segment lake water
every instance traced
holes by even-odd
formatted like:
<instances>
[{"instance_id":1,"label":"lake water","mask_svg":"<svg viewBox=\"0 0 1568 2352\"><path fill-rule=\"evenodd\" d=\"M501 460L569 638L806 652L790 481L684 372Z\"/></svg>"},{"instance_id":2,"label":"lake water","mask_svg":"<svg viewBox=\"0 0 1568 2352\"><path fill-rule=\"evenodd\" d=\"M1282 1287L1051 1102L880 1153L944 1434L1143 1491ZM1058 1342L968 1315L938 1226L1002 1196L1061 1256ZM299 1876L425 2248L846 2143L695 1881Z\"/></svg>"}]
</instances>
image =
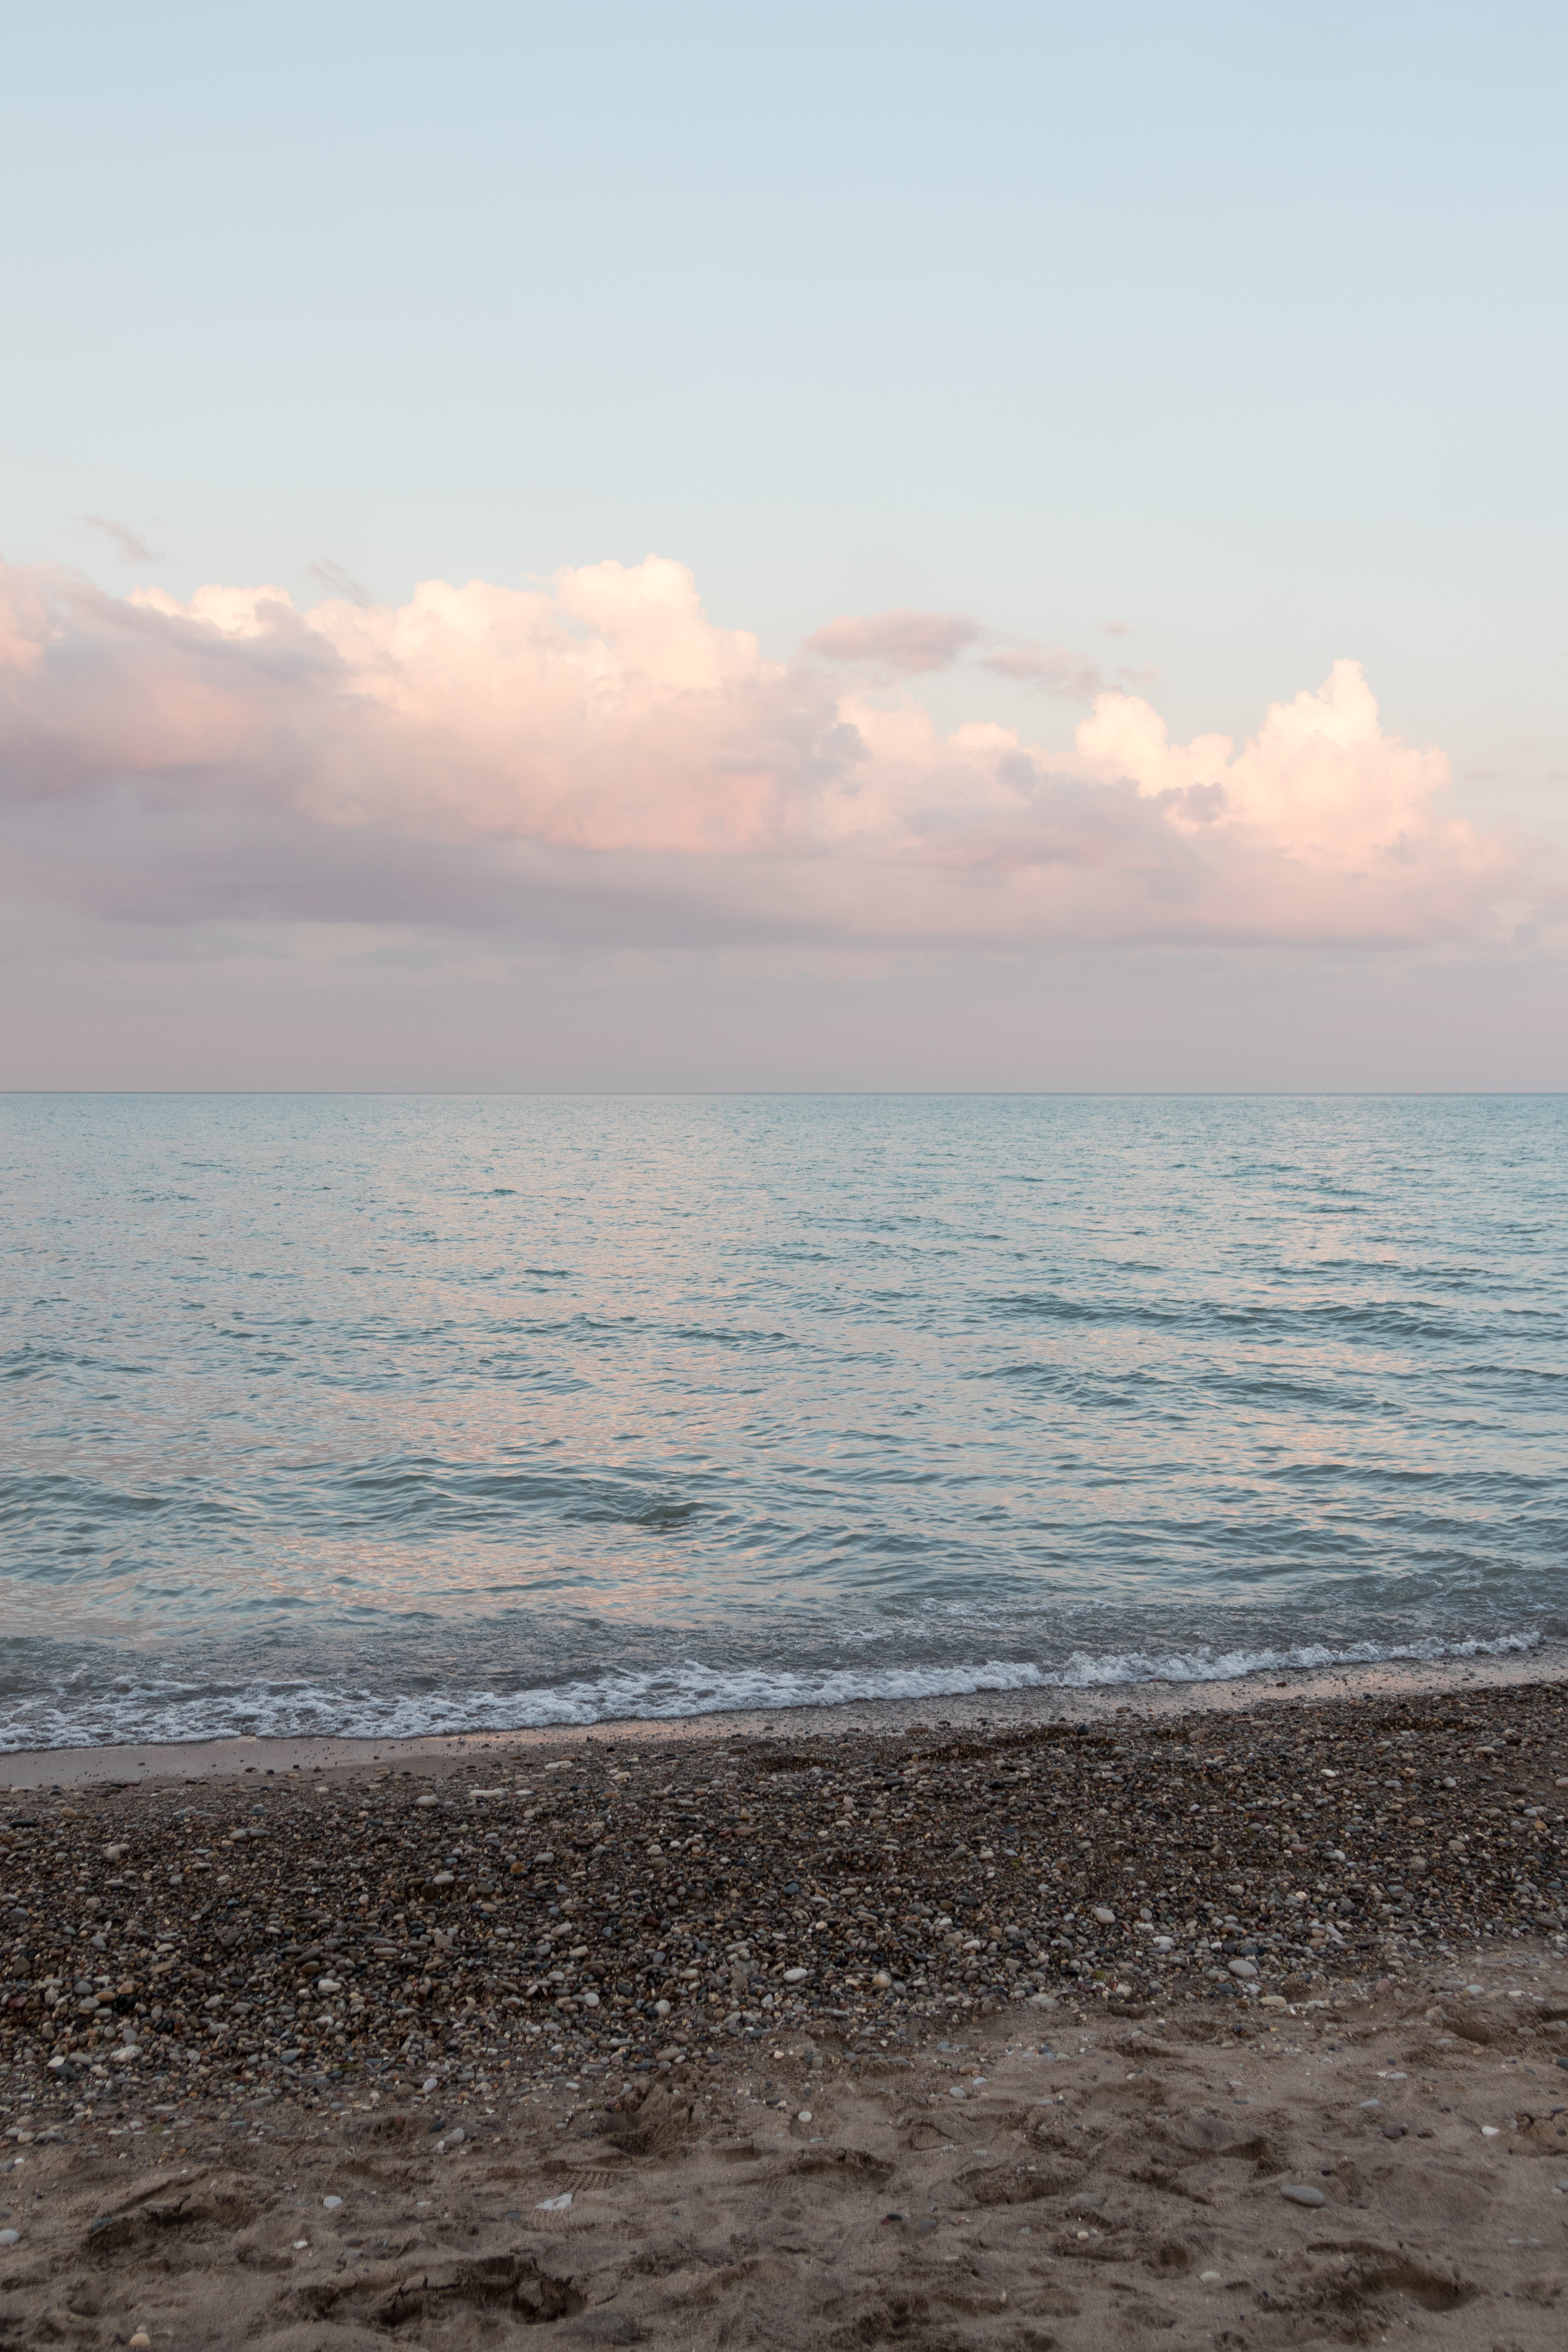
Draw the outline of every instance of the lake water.
<instances>
[{"instance_id":1,"label":"lake water","mask_svg":"<svg viewBox=\"0 0 1568 2352\"><path fill-rule=\"evenodd\" d=\"M1568 1627L1568 1104L1557 1097L13 1097L1 1100L0 1746L204 1737L234 1732L417 1733L1019 1686L1230 1676L1269 1666L1523 1649Z\"/></svg>"}]
</instances>

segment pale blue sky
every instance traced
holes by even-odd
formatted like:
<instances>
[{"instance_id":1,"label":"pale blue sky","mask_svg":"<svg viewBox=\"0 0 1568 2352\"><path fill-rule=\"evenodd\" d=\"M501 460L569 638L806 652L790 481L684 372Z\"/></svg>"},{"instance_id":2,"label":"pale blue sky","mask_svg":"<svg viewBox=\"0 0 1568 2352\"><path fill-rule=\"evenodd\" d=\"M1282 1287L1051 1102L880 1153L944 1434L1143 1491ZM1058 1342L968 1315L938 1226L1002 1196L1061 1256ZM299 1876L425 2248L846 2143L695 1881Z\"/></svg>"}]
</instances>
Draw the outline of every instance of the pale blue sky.
<instances>
[{"instance_id":1,"label":"pale blue sky","mask_svg":"<svg viewBox=\"0 0 1568 2352\"><path fill-rule=\"evenodd\" d=\"M0 1055L0 1083L968 1083L1009 1084L1563 1084L1559 866L1516 835L1562 843L1568 782L1563 575L1565 15L1542 5L447 5L100 6L9 10L0 91L2 558L78 567L111 592L271 581L308 605L340 576L392 607L426 578L505 583L655 551L690 567L712 620L783 657L835 616L906 607L971 615L1003 636L1074 651L1148 694L1176 737L1254 734L1268 706L1359 661L1390 733L1449 755L1452 811L1515 834L1484 911L1486 851L1421 835L1430 876L1361 920L1350 870L1306 884L1273 768L1254 789L1275 849L1250 949L1244 844L1205 933L1196 839L1163 819L1149 901L1195 908L1187 929L1114 912L991 961L942 959L985 926L867 930L864 962L845 909L881 884L846 881L828 919L778 916L764 879L680 933L680 887L635 878L665 911L620 931L618 868L580 927L562 882L549 919L440 914L300 787L274 722L266 778L138 742L146 712L188 694L178 623L132 678L109 638L65 646L0 750L14 896L0 950L25 977L26 1018ZM1085 709L965 661L909 683L943 727L992 719L1065 751ZM413 766L375 821L409 869L434 872ZM1111 762L1091 822L1063 785L1046 827L1066 875L1116 802ZM77 661L115 703L103 756L70 741ZM822 769L811 683L776 723ZM236 705L242 736L280 677L264 646ZM1001 835L973 848L975 905L1015 854ZM1385 882L1399 859L1397 778L1377 851ZM332 701L299 719L330 771ZM348 882L296 887L343 852L359 860ZM892 858L927 820L889 815ZM1142 835L1126 835L1117 872L1143 874ZM97 516L155 551L129 557Z\"/></svg>"},{"instance_id":2,"label":"pale blue sky","mask_svg":"<svg viewBox=\"0 0 1568 2352\"><path fill-rule=\"evenodd\" d=\"M716 619L758 629L773 652L843 611L929 604L1152 668L1173 730L1252 728L1267 698L1317 682L1338 654L1362 659L1389 722L1494 779L1489 798L1545 807L1551 770L1566 768L1562 545L1565 17L1550 6L428 6L107 7L10 11L0 131L6 194L4 554L79 562L109 584L272 579L309 599L312 559L331 559L387 600L426 575L501 580L654 549L690 563ZM1072 716L994 682L985 709L1063 737ZM125 521L170 559L125 566L85 514ZM974 709L970 682L934 690L946 717Z\"/></svg>"}]
</instances>

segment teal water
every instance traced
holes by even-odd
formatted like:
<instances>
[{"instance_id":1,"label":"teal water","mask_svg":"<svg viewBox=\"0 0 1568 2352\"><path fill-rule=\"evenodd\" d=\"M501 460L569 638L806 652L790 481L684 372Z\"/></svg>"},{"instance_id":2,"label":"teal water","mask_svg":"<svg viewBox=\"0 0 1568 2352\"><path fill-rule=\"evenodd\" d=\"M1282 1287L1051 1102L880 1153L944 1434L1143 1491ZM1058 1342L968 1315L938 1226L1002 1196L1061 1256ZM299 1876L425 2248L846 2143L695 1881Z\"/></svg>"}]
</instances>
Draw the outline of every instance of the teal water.
<instances>
[{"instance_id":1,"label":"teal water","mask_svg":"<svg viewBox=\"0 0 1568 2352\"><path fill-rule=\"evenodd\" d=\"M1522 1649L1568 1628L1568 1105L1557 1097L132 1097L1 1099L0 1746L245 1731L406 1733L1006 1687L1238 1675L1274 1665Z\"/></svg>"}]
</instances>

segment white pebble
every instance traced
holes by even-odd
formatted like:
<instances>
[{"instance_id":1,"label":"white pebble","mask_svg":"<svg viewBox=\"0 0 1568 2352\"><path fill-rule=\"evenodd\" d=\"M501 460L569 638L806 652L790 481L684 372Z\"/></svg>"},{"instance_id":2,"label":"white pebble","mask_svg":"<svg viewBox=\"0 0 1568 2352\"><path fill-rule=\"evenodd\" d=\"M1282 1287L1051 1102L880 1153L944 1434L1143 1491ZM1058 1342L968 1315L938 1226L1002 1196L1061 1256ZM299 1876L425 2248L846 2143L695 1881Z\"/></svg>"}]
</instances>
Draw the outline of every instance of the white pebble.
<instances>
[{"instance_id":1,"label":"white pebble","mask_svg":"<svg viewBox=\"0 0 1568 2352\"><path fill-rule=\"evenodd\" d=\"M797 1984L805 1980L809 1971L804 1967L795 1967L786 1970L782 1980L786 1984Z\"/></svg>"},{"instance_id":2,"label":"white pebble","mask_svg":"<svg viewBox=\"0 0 1568 2352\"><path fill-rule=\"evenodd\" d=\"M1286 2200L1300 2206L1317 2209L1324 2207L1328 2201L1325 2193L1314 2187L1306 2184L1289 2183L1282 2185L1279 2194Z\"/></svg>"},{"instance_id":3,"label":"white pebble","mask_svg":"<svg viewBox=\"0 0 1568 2352\"><path fill-rule=\"evenodd\" d=\"M16 2229L8 2228L0 2231L0 2246L7 2247L15 2245L19 2242L20 2233Z\"/></svg>"},{"instance_id":4,"label":"white pebble","mask_svg":"<svg viewBox=\"0 0 1568 2352\"><path fill-rule=\"evenodd\" d=\"M1117 1915L1111 1907L1105 1906L1096 1906L1093 1910L1093 1916L1096 1920L1106 1925L1114 1924Z\"/></svg>"},{"instance_id":5,"label":"white pebble","mask_svg":"<svg viewBox=\"0 0 1568 2352\"><path fill-rule=\"evenodd\" d=\"M566 2192L559 2196L541 2201L536 2205L535 2210L546 2212L558 2212L569 2210L573 2201L573 2192Z\"/></svg>"},{"instance_id":6,"label":"white pebble","mask_svg":"<svg viewBox=\"0 0 1568 2352\"><path fill-rule=\"evenodd\" d=\"M334 2210L341 2208L344 2200L341 2196L333 2195L323 2196L322 2201L323 2209L327 2210Z\"/></svg>"}]
</instances>

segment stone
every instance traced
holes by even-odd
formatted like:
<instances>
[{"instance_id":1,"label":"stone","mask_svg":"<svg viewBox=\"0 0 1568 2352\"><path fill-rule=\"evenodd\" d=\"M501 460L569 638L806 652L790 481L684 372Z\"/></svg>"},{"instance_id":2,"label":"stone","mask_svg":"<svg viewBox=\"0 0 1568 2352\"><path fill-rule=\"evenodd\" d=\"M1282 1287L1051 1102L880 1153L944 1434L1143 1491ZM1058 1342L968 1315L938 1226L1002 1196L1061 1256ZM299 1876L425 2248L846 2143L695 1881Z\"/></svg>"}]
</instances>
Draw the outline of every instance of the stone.
<instances>
[{"instance_id":1,"label":"stone","mask_svg":"<svg viewBox=\"0 0 1568 2352\"><path fill-rule=\"evenodd\" d=\"M1329 2201L1324 2192L1311 2185L1298 2183L1281 2184L1279 2193L1283 2199L1301 2207L1318 2209L1325 2207Z\"/></svg>"},{"instance_id":2,"label":"stone","mask_svg":"<svg viewBox=\"0 0 1568 2352\"><path fill-rule=\"evenodd\" d=\"M1227 1963L1229 1974L1243 1981L1256 1981L1258 1971L1254 1962L1244 1958L1236 1958Z\"/></svg>"}]
</instances>

